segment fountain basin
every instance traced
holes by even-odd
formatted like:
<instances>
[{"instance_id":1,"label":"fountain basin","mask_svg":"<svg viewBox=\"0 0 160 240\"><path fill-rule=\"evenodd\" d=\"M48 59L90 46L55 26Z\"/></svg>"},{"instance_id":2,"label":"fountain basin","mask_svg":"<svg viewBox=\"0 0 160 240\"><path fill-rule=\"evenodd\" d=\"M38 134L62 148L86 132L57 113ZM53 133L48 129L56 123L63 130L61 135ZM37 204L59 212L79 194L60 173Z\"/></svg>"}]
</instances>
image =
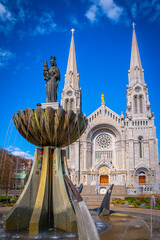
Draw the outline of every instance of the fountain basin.
<instances>
[{"instance_id":1,"label":"fountain basin","mask_svg":"<svg viewBox=\"0 0 160 240\"><path fill-rule=\"evenodd\" d=\"M74 142L82 135L86 128L87 122L86 118L81 115L83 114L76 114L72 111L67 112L62 108L56 109L51 108L53 107L48 107L44 109L40 107L36 107L35 109L27 108L23 111L19 109L18 113L14 113L13 120L16 127L19 132L26 140L35 145L40 147L45 146L64 147Z\"/></svg>"}]
</instances>

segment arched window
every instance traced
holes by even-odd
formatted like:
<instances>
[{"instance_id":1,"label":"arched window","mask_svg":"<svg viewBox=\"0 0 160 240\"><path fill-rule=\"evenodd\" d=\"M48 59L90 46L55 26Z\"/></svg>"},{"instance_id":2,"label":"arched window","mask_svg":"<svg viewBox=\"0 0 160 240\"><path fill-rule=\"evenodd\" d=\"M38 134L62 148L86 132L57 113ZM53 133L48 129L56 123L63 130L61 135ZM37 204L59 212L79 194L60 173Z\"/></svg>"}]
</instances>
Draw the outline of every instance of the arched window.
<instances>
[{"instance_id":1,"label":"arched window","mask_svg":"<svg viewBox=\"0 0 160 240\"><path fill-rule=\"evenodd\" d=\"M142 157L142 139L143 137L141 135L139 138L138 136L139 146L139 155L141 159Z\"/></svg>"},{"instance_id":2,"label":"arched window","mask_svg":"<svg viewBox=\"0 0 160 240\"><path fill-rule=\"evenodd\" d=\"M74 110L74 100L72 98L70 104L71 106L71 110Z\"/></svg>"},{"instance_id":3,"label":"arched window","mask_svg":"<svg viewBox=\"0 0 160 240\"><path fill-rule=\"evenodd\" d=\"M66 110L69 111L69 99L67 99L66 102Z\"/></svg>"},{"instance_id":4,"label":"arched window","mask_svg":"<svg viewBox=\"0 0 160 240\"><path fill-rule=\"evenodd\" d=\"M137 95L135 95L134 98L134 111L136 115L138 113L137 104Z\"/></svg>"},{"instance_id":5,"label":"arched window","mask_svg":"<svg viewBox=\"0 0 160 240\"><path fill-rule=\"evenodd\" d=\"M144 174L145 176L145 172L144 171L140 171L139 174L139 175L143 175Z\"/></svg>"},{"instance_id":6,"label":"arched window","mask_svg":"<svg viewBox=\"0 0 160 240\"><path fill-rule=\"evenodd\" d=\"M139 98L140 112L141 113L143 113L143 95L140 95Z\"/></svg>"}]
</instances>

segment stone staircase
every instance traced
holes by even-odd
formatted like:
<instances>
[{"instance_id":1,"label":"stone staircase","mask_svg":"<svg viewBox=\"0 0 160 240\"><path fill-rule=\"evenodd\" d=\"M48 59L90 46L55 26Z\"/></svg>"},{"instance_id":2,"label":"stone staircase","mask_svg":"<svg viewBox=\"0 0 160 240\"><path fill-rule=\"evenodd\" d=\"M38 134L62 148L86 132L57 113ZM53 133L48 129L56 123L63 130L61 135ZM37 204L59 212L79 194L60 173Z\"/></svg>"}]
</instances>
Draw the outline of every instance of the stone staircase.
<instances>
[{"instance_id":1,"label":"stone staircase","mask_svg":"<svg viewBox=\"0 0 160 240\"><path fill-rule=\"evenodd\" d=\"M88 208L88 209L92 209L99 208L104 197L104 195L100 195L88 196L83 196L82 194L82 197Z\"/></svg>"},{"instance_id":2,"label":"stone staircase","mask_svg":"<svg viewBox=\"0 0 160 240\"><path fill-rule=\"evenodd\" d=\"M81 194L83 199L85 202L89 210L90 209L94 209L100 207L100 206L105 195L100 194L96 194L96 190L95 192L96 187L95 185L89 186L88 184L87 186L83 186L83 190ZM124 186L118 185L114 185L111 196L111 202L113 197L122 197L127 196L126 187Z\"/></svg>"},{"instance_id":3,"label":"stone staircase","mask_svg":"<svg viewBox=\"0 0 160 240\"><path fill-rule=\"evenodd\" d=\"M96 193L95 188L96 190L96 186L94 185L84 185L83 188L82 193L80 194L85 195L95 195Z\"/></svg>"},{"instance_id":4,"label":"stone staircase","mask_svg":"<svg viewBox=\"0 0 160 240\"><path fill-rule=\"evenodd\" d=\"M118 185L114 185L112 192L112 196L118 196L116 197L121 196L126 196L127 195L126 186Z\"/></svg>"},{"instance_id":5,"label":"stone staircase","mask_svg":"<svg viewBox=\"0 0 160 240\"><path fill-rule=\"evenodd\" d=\"M112 192L112 196L126 196L127 194L126 187L121 185L114 185ZM96 195L96 186L94 185L84 185L83 188L83 190L81 194L84 195Z\"/></svg>"}]
</instances>

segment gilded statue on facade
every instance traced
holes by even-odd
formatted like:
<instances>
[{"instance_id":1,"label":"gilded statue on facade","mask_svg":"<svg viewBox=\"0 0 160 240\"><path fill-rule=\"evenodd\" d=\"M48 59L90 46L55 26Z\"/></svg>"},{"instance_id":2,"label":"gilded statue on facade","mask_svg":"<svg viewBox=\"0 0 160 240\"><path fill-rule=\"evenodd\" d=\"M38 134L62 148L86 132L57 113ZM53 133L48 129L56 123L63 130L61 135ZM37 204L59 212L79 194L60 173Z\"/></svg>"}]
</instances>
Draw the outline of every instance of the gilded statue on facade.
<instances>
[{"instance_id":1,"label":"gilded statue on facade","mask_svg":"<svg viewBox=\"0 0 160 240\"><path fill-rule=\"evenodd\" d=\"M104 102L104 94L102 92L101 97L101 101Z\"/></svg>"}]
</instances>

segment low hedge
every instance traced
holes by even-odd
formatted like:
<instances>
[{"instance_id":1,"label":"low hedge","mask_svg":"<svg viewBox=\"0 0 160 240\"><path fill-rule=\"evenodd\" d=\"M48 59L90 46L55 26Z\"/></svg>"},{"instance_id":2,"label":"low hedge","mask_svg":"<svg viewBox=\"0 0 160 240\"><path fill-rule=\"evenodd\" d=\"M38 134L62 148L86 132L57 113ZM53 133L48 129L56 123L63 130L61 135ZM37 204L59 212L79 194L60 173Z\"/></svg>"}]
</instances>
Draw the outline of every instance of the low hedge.
<instances>
[{"instance_id":1,"label":"low hedge","mask_svg":"<svg viewBox=\"0 0 160 240\"><path fill-rule=\"evenodd\" d=\"M12 198L12 196L7 196L9 197L4 196L0 196L0 202L6 202L8 200L9 203Z\"/></svg>"}]
</instances>

